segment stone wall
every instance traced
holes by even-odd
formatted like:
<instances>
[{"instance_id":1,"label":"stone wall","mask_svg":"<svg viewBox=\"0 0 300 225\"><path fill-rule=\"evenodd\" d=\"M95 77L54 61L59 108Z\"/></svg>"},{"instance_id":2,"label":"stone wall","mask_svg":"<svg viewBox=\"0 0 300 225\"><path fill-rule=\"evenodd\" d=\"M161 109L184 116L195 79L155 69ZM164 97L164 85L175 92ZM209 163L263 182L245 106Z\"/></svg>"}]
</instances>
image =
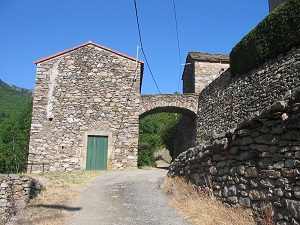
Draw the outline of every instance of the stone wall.
<instances>
[{"instance_id":1,"label":"stone wall","mask_svg":"<svg viewBox=\"0 0 300 225\"><path fill-rule=\"evenodd\" d=\"M87 142L88 136L92 135L108 137L108 158L107 168L126 168L137 167L138 135L140 90L142 69L143 63L134 59L93 43L85 44L50 57L37 61L36 87L34 93L30 143L28 160L29 164L33 164L32 172L41 172L43 164L45 171L67 171L86 168Z\"/></svg>"},{"instance_id":2,"label":"stone wall","mask_svg":"<svg viewBox=\"0 0 300 225\"><path fill-rule=\"evenodd\" d=\"M274 212L274 217L277 225L281 225L300 224L300 96L299 93L296 97L287 101L281 101L276 103L262 111L260 115L248 121L246 121L232 133L223 134L210 139L207 143L190 149L180 155L172 164L170 168L169 174L173 175L184 176L186 179L195 184L201 189L209 189L223 202L230 205L239 204L247 207L251 207L255 210L263 210L264 206L269 206Z\"/></svg>"},{"instance_id":3,"label":"stone wall","mask_svg":"<svg viewBox=\"0 0 300 225\"><path fill-rule=\"evenodd\" d=\"M196 143L201 143L214 135L226 132L235 129L239 123L246 119L250 119L254 116L259 114L261 110L275 102L293 94L299 86L300 70L300 48L294 48L285 55L280 55L275 59L271 60L256 70L254 70L247 74L239 76L233 76L229 69L219 77L200 93L199 100L199 104L197 120L197 132Z\"/></svg>"},{"instance_id":4,"label":"stone wall","mask_svg":"<svg viewBox=\"0 0 300 225\"><path fill-rule=\"evenodd\" d=\"M191 117L185 116L183 115L181 119L174 129L174 131L171 136L173 144L173 150L171 150L171 155L173 160L181 153L187 150L187 149L195 146L194 139L196 131L196 119L195 117Z\"/></svg>"},{"instance_id":5,"label":"stone wall","mask_svg":"<svg viewBox=\"0 0 300 225\"><path fill-rule=\"evenodd\" d=\"M25 176L21 176L16 174L12 174L8 175L4 175L0 180L0 224L3 224L9 220L11 216L15 215L18 211L25 207L26 203L28 203L30 199L34 198L41 190L41 187L36 180Z\"/></svg>"}]
</instances>

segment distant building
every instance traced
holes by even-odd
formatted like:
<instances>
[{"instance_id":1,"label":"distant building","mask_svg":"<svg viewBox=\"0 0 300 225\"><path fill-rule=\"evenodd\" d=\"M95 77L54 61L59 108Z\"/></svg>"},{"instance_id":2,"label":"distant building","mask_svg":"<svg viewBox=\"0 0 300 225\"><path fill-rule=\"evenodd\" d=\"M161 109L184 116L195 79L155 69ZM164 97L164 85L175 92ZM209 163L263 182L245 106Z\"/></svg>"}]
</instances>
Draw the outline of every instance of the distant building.
<instances>
[{"instance_id":1,"label":"distant building","mask_svg":"<svg viewBox=\"0 0 300 225\"><path fill-rule=\"evenodd\" d=\"M286 1L284 0L269 0L269 11L270 13L281 4Z\"/></svg>"},{"instance_id":2,"label":"distant building","mask_svg":"<svg viewBox=\"0 0 300 225\"><path fill-rule=\"evenodd\" d=\"M210 83L218 77L222 73L229 68L229 55L223 54L213 54L198 52L189 52L187 57L182 79L183 81L183 93L199 93Z\"/></svg>"}]
</instances>

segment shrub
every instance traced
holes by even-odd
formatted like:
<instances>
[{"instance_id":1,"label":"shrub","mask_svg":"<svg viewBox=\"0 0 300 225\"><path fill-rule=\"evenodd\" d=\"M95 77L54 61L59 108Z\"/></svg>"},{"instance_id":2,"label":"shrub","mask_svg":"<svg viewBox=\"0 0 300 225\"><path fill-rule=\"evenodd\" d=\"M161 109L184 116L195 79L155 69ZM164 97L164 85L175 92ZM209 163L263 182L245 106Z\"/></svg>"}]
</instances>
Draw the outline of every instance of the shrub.
<instances>
[{"instance_id":1,"label":"shrub","mask_svg":"<svg viewBox=\"0 0 300 225\"><path fill-rule=\"evenodd\" d=\"M268 60L273 58L282 53L289 51L292 47L300 44L300 0L288 0L278 7L263 20L239 42L232 50L230 54L230 60L231 72L234 74L242 74L248 72L248 71L257 67Z\"/></svg>"}]
</instances>

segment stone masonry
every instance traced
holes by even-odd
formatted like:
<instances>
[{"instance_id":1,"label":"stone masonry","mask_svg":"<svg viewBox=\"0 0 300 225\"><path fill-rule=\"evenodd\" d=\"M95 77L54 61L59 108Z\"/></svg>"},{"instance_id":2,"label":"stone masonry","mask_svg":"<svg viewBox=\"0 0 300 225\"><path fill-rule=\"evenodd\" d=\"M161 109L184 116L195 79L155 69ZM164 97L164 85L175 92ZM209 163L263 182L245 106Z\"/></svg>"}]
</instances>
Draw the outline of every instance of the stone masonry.
<instances>
[{"instance_id":1,"label":"stone masonry","mask_svg":"<svg viewBox=\"0 0 300 225\"><path fill-rule=\"evenodd\" d=\"M274 59L270 60L260 67L240 76L233 76L229 70L223 73L220 77L215 80L200 93L199 100L199 104L197 119L197 132L196 143L200 143L207 140L214 135L233 130L244 120L249 119L257 115L265 108L276 102L294 94L299 87L300 82L300 48L293 47L288 53L280 55Z\"/></svg>"},{"instance_id":2,"label":"stone masonry","mask_svg":"<svg viewBox=\"0 0 300 225\"><path fill-rule=\"evenodd\" d=\"M195 146L180 154L171 165L169 174L183 176L200 188L208 189L223 202L230 205L240 204L258 210L263 210L267 207L273 211L276 225L283 225L300 224L299 170L300 166L299 150L300 142L299 133L300 129L299 124L300 118L299 114L300 98L299 90L300 64L300 47L294 47L288 52L270 60L260 67L240 76L233 76L228 69L205 88L200 94L196 122L197 136Z\"/></svg>"},{"instance_id":3,"label":"stone masonry","mask_svg":"<svg viewBox=\"0 0 300 225\"><path fill-rule=\"evenodd\" d=\"M41 185L37 181L32 178L24 176L21 176L17 174L12 174L6 175L0 178L0 224L4 224L14 215L26 206L30 199L34 198L41 190Z\"/></svg>"},{"instance_id":4,"label":"stone masonry","mask_svg":"<svg viewBox=\"0 0 300 225\"><path fill-rule=\"evenodd\" d=\"M154 113L163 112L167 112L178 113L189 116L194 118L196 115L198 107L198 95L196 94L164 94L162 95L141 95L139 113L140 111L140 118L142 118L150 114Z\"/></svg>"},{"instance_id":5,"label":"stone masonry","mask_svg":"<svg viewBox=\"0 0 300 225\"><path fill-rule=\"evenodd\" d=\"M169 173L172 175L184 176L187 180L196 185L203 190L209 189L218 199L227 204L232 205L239 204L260 211L264 211L267 206L274 214L274 218L277 225L281 225L300 224L300 101L299 93L296 97L286 101L280 101L267 108L258 116L250 120L245 122L232 133L228 133L213 137L204 144L200 145L180 154L171 165Z\"/></svg>"},{"instance_id":6,"label":"stone masonry","mask_svg":"<svg viewBox=\"0 0 300 225\"><path fill-rule=\"evenodd\" d=\"M36 85L34 94L33 107L28 163L28 172L69 171L76 169L86 169L87 149L87 141L89 136L104 136L108 138L107 162L107 169L137 168L137 160L139 125L139 118L157 112L179 112L195 118L198 106L198 95L193 94L175 95L140 95L143 71L143 62L91 42L76 47L40 60L36 61L37 66Z\"/></svg>"},{"instance_id":7,"label":"stone masonry","mask_svg":"<svg viewBox=\"0 0 300 225\"><path fill-rule=\"evenodd\" d=\"M220 76L224 71L228 69L229 65L229 56L225 54L213 54L198 52L189 52L186 61L186 63L182 78L183 82L183 94L192 93L197 96L198 96L203 89L207 86L214 80ZM191 116L184 113L181 121L177 125L175 133L173 134L174 146L172 157L177 157L179 153L183 152L190 147L195 146L196 134L196 117ZM198 104L202 104L200 101Z\"/></svg>"},{"instance_id":8,"label":"stone masonry","mask_svg":"<svg viewBox=\"0 0 300 225\"><path fill-rule=\"evenodd\" d=\"M138 133L140 90L141 77L143 70L143 62L91 42L84 44L49 57L36 61L37 66L36 85L34 95L30 143L28 161L34 164L32 171L41 172L41 162L46 165L45 171L69 171L75 169L85 169L87 150L87 137L91 135L108 136L107 168L129 168L137 166Z\"/></svg>"},{"instance_id":9,"label":"stone masonry","mask_svg":"<svg viewBox=\"0 0 300 225\"><path fill-rule=\"evenodd\" d=\"M186 64L184 70L182 78L183 82L183 93L194 93L198 94L210 83L222 74L226 70L229 68L229 55L223 54L213 54L198 52L189 52L186 60Z\"/></svg>"}]
</instances>

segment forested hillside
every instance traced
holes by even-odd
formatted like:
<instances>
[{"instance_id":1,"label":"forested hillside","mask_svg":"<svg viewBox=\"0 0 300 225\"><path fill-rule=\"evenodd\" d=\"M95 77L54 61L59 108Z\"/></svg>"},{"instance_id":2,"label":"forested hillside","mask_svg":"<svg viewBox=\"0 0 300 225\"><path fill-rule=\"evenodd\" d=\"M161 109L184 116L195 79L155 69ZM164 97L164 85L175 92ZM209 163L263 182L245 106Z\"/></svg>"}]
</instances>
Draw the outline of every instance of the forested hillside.
<instances>
[{"instance_id":1,"label":"forested hillside","mask_svg":"<svg viewBox=\"0 0 300 225\"><path fill-rule=\"evenodd\" d=\"M1 80L0 81L0 119L4 116L8 116L8 115L15 118L16 116L20 115L21 111L31 100L31 91L27 89L21 88L7 84Z\"/></svg>"},{"instance_id":2,"label":"forested hillside","mask_svg":"<svg viewBox=\"0 0 300 225\"><path fill-rule=\"evenodd\" d=\"M0 173L7 173L24 171L26 167L27 157L28 153L29 137L31 119L32 105L32 98L27 96L30 96L31 91L29 90L9 85L0 80Z\"/></svg>"}]
</instances>

